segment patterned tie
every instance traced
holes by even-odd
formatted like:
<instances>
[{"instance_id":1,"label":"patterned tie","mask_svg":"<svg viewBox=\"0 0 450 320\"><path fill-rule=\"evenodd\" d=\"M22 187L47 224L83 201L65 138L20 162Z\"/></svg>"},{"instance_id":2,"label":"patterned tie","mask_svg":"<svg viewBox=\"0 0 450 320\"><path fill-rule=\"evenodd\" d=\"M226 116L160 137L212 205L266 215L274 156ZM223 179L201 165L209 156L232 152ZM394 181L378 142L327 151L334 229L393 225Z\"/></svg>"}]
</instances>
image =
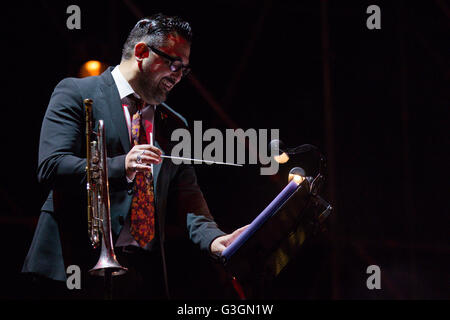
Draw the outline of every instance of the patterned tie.
<instances>
[{"instance_id":1,"label":"patterned tie","mask_svg":"<svg viewBox=\"0 0 450 320\"><path fill-rule=\"evenodd\" d=\"M150 173L146 174L141 172L137 172L135 178L134 193L131 208L131 221L130 232L131 234L141 247L145 247L154 237L155 233L155 224L154 191L152 174ZM142 123L141 113L142 103L137 112L133 115L131 129L132 141L134 145L143 144L148 144L145 129Z\"/></svg>"}]
</instances>

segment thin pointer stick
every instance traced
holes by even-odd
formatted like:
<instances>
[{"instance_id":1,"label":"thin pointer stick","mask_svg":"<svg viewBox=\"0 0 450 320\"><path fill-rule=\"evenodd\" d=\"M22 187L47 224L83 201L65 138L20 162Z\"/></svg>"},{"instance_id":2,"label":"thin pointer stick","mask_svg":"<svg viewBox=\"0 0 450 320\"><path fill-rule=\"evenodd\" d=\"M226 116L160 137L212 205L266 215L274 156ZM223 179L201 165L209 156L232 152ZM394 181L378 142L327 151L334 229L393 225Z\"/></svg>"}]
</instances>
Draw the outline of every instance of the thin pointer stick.
<instances>
[{"instance_id":1,"label":"thin pointer stick","mask_svg":"<svg viewBox=\"0 0 450 320\"><path fill-rule=\"evenodd\" d=\"M150 145L152 146L154 145L153 136L152 132L149 133L150 137ZM153 164L151 164L151 174L153 175L154 170L153 169Z\"/></svg>"},{"instance_id":2,"label":"thin pointer stick","mask_svg":"<svg viewBox=\"0 0 450 320\"><path fill-rule=\"evenodd\" d=\"M196 161L208 163L215 164L220 164L233 166L237 166L241 167L244 165L239 164L229 163L217 161L203 160L190 158L180 157L173 156L161 155L162 158L166 158L183 160Z\"/></svg>"},{"instance_id":3,"label":"thin pointer stick","mask_svg":"<svg viewBox=\"0 0 450 320\"><path fill-rule=\"evenodd\" d=\"M220 164L233 166L237 166L242 167L242 165L240 164L229 163L216 161L204 160L195 159L182 157L171 156L161 155L162 158L167 158L183 160L196 161L197 161L214 164ZM151 132L150 135L150 144L153 145L153 136ZM152 172L153 174L153 164L151 164Z\"/></svg>"}]
</instances>

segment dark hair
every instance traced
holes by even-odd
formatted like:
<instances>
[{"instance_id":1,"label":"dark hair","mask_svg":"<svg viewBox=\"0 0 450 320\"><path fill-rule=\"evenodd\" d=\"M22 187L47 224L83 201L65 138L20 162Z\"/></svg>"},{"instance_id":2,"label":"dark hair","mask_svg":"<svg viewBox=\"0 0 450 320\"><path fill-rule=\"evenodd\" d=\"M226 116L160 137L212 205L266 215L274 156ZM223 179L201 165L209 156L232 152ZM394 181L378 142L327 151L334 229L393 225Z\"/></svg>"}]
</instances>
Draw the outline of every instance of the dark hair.
<instances>
[{"instance_id":1,"label":"dark hair","mask_svg":"<svg viewBox=\"0 0 450 320\"><path fill-rule=\"evenodd\" d=\"M146 18L144 18L137 22L137 23L131 31L123 47L122 54L122 60L126 60L132 57L136 43L142 41L156 47L163 45L168 35L172 33L176 33L185 39L190 43L192 40L192 32L190 24L177 16L166 16L163 14L159 13Z\"/></svg>"}]
</instances>

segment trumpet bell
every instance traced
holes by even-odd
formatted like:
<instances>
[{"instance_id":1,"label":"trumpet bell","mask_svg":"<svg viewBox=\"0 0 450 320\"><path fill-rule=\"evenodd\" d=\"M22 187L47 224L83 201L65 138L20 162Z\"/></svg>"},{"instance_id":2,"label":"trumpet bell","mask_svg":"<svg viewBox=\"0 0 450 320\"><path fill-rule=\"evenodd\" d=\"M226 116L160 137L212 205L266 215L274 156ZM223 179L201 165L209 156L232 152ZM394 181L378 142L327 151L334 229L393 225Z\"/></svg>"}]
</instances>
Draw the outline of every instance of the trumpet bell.
<instances>
[{"instance_id":1,"label":"trumpet bell","mask_svg":"<svg viewBox=\"0 0 450 320\"><path fill-rule=\"evenodd\" d=\"M89 271L90 274L94 276L105 276L105 271L108 269L111 273L112 276L118 276L124 274L128 271L128 269L122 266L116 261L115 260L109 261L105 259L105 260L100 259L97 263L95 267L90 270Z\"/></svg>"},{"instance_id":2,"label":"trumpet bell","mask_svg":"<svg viewBox=\"0 0 450 320\"><path fill-rule=\"evenodd\" d=\"M102 247L101 251L100 256L95 267L90 270L89 269L89 273L94 276L105 276L105 270L109 270L111 275L114 276L122 275L128 271L128 269L120 265L116 258L113 247L112 248L112 243L106 247L105 242L106 240L102 239Z\"/></svg>"}]
</instances>

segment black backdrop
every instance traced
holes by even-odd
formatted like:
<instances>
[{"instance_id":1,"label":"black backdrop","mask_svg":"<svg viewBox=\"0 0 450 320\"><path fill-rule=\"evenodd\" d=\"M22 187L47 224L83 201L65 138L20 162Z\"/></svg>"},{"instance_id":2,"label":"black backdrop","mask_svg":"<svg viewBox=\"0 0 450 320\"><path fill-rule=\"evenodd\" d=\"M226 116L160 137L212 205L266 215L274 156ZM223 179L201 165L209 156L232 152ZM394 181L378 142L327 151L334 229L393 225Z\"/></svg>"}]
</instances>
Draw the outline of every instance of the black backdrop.
<instances>
[{"instance_id":1,"label":"black backdrop","mask_svg":"<svg viewBox=\"0 0 450 320\"><path fill-rule=\"evenodd\" d=\"M119 63L122 43L139 17L159 12L180 15L192 22L194 38L191 56L194 76L203 89L187 78L166 101L190 121L203 120L203 128L278 128L285 145L292 147L306 143L314 144L324 152L329 162L328 181L324 189L324 197L333 202L335 209L328 232L308 241L301 252L278 277L271 297L283 299L449 299L448 186L447 182L449 105L449 3L444 1L275 1L221 1L102 1L16 2L3 11L3 62L6 84L3 88L2 134L3 164L1 189L0 237L2 245L0 298L23 298L27 288L19 272L32 238L41 204L45 197L36 180L37 153L41 122L53 88L63 77L76 76L82 63L94 58L112 66ZM241 168L199 165L197 171L199 181L212 212L221 227L228 232L252 220L280 190L268 177L260 176L258 164ZM187 242L179 243L185 253L171 258L175 261L184 261L183 268L173 268L171 285L180 297L216 298L229 297L229 289L219 266L211 264ZM380 265L382 275L382 290L366 289L366 267L372 264ZM366 27L367 7L376 3L381 9L381 30L370 30ZM81 7L81 30L68 30L66 9L72 3ZM220 106L227 118L222 117L212 106Z\"/></svg>"}]
</instances>

